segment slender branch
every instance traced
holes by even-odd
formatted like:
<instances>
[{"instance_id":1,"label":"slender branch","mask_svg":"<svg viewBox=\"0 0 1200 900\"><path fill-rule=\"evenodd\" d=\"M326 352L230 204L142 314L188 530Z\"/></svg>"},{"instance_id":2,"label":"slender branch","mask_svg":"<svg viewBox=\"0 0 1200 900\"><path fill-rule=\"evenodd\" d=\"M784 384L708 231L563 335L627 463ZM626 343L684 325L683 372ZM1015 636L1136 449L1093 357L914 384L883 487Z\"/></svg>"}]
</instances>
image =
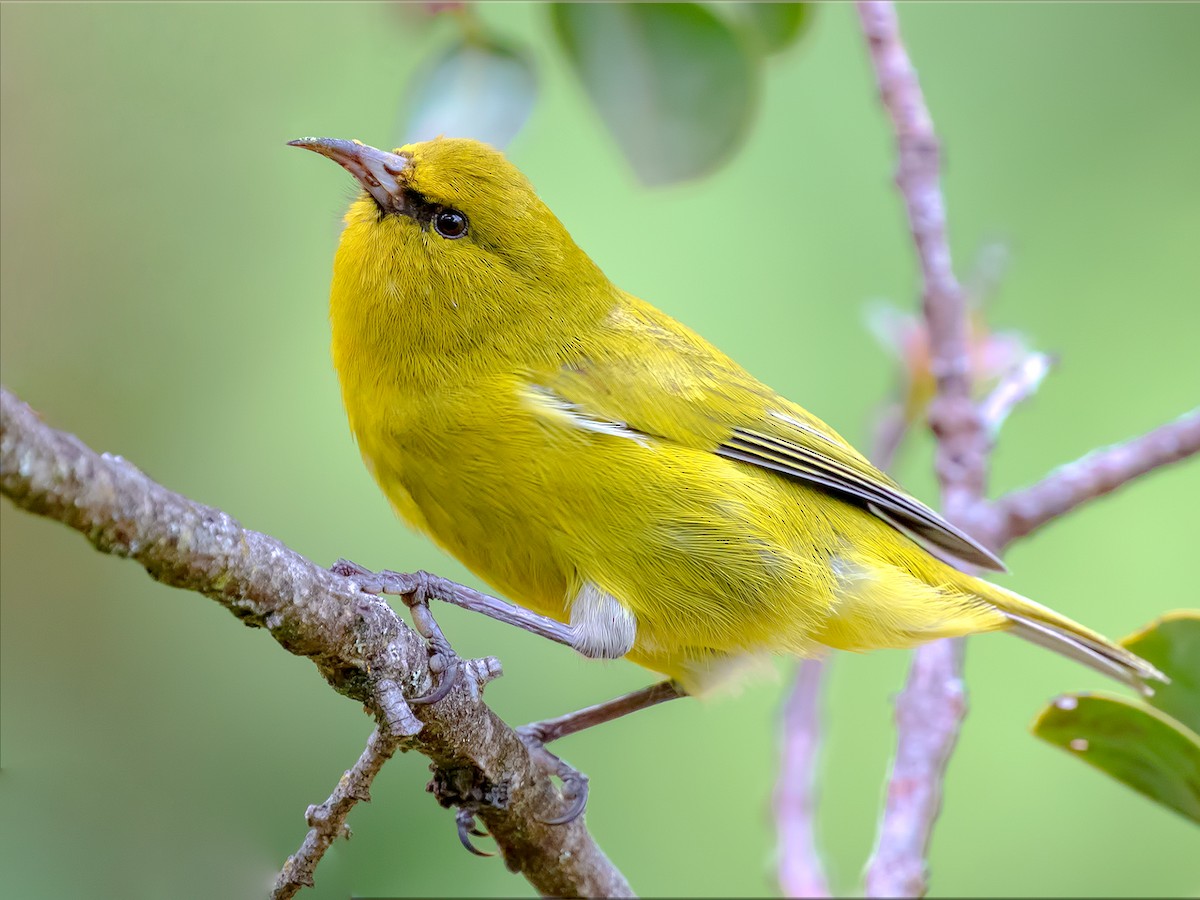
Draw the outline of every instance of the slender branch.
<instances>
[{"instance_id":1,"label":"slender branch","mask_svg":"<svg viewBox=\"0 0 1200 900\"><path fill-rule=\"evenodd\" d=\"M983 493L982 423L971 401L969 341L964 292L954 274L946 233L945 208L939 181L940 146L914 69L900 39L898 19L892 2L859 2L857 7L875 71L882 102L893 126L898 152L896 182L904 201L923 279L922 302L930 341L931 367L939 388L930 410L930 421L939 440L937 469L947 516L956 508L967 508Z\"/></svg>"},{"instance_id":2,"label":"slender branch","mask_svg":"<svg viewBox=\"0 0 1200 900\"><path fill-rule=\"evenodd\" d=\"M426 643L381 598L362 592L357 582L315 565L274 538L243 528L228 515L167 490L120 457L96 454L75 437L46 426L31 409L6 390L0 388L0 489L18 506L78 529L102 552L134 558L162 583L203 593L223 605L248 626L266 628L286 651L310 658L336 691L363 703L374 716L381 733L401 747L417 750L433 760L438 798L444 805L470 805L493 836L509 868L524 875L539 892L557 896L632 896L629 884L593 841L581 819L560 827L540 821L548 811L559 809L563 800L515 732L481 701L477 684L464 677L439 703L410 707L405 697L428 694L433 682ZM490 666L463 668L476 675Z\"/></svg>"},{"instance_id":3,"label":"slender branch","mask_svg":"<svg viewBox=\"0 0 1200 900\"><path fill-rule=\"evenodd\" d=\"M980 404L979 411L991 439L995 439L1004 423L1013 410L1035 393L1056 362L1054 357L1042 353L1032 352L1025 356L1011 372L1004 376L992 391Z\"/></svg>"},{"instance_id":4,"label":"slender branch","mask_svg":"<svg viewBox=\"0 0 1200 900\"><path fill-rule=\"evenodd\" d=\"M891 121L898 148L896 183L904 200L923 278L923 309L930 340L931 364L938 391L930 406L929 421L938 441L936 470L941 487L943 511L950 521L972 532L977 504L984 491L989 443L981 415L971 400L967 309L963 291L954 274L946 233L944 203L939 181L939 143L915 71L901 40L896 10L891 2L858 2L857 7L884 107ZM867 896L922 896L927 889L926 859L932 828L940 810L944 774L967 709L961 675L962 643L941 641L924 646L915 652L908 680L896 703L897 745L878 842L866 871Z\"/></svg>"},{"instance_id":5,"label":"slender branch","mask_svg":"<svg viewBox=\"0 0 1200 900\"><path fill-rule=\"evenodd\" d=\"M895 8L891 2L859 2L857 6L882 98L894 130L899 156L896 181L904 200L923 275L923 306L938 389L928 419L938 441L937 472L942 491L942 506L947 518L995 549L1144 472L1194 453L1200 440L1200 418L1195 413L1130 443L1094 454L1059 470L1041 483L992 505L983 500L988 460L995 432L1009 411L1035 389L1045 374L1049 360L1033 356L978 408L971 401L967 309L962 289L954 277L945 231L944 205L939 185L939 146L917 77L902 42ZM962 643L941 641L916 650L908 681L896 704L898 745L875 853L867 866L867 896L921 896L927 889L927 854L932 828L940 810L943 777L967 708L962 675Z\"/></svg>"},{"instance_id":6,"label":"slender branch","mask_svg":"<svg viewBox=\"0 0 1200 900\"><path fill-rule=\"evenodd\" d=\"M881 820L876 846L866 870L866 895L870 897L921 897L928 889L927 855L934 825L941 808L943 779L967 710L966 692L961 675L964 644L961 640L938 640L915 651L904 690L896 697L897 750L887 788L884 814Z\"/></svg>"},{"instance_id":7,"label":"slender branch","mask_svg":"<svg viewBox=\"0 0 1200 900\"><path fill-rule=\"evenodd\" d=\"M326 851L339 836L350 837L350 830L345 820L356 802L370 801L369 789L372 782L386 761L391 758L398 746L398 742L376 729L369 738L366 747L353 768L344 773L331 795L322 805L309 807L305 816L311 828L297 853L288 858L274 884L271 896L273 900L289 900L303 887L313 887L315 867Z\"/></svg>"},{"instance_id":8,"label":"slender branch","mask_svg":"<svg viewBox=\"0 0 1200 900\"><path fill-rule=\"evenodd\" d=\"M799 898L823 898L831 895L817 847L814 825L817 805L816 764L820 747L820 696L827 661L822 659L804 659L799 662L792 688L784 707L782 722L782 749L780 772L773 800L777 831L778 880L784 896Z\"/></svg>"},{"instance_id":9,"label":"slender branch","mask_svg":"<svg viewBox=\"0 0 1200 900\"><path fill-rule=\"evenodd\" d=\"M1120 444L1097 450L1059 468L1034 485L1011 493L991 504L990 514L995 518L991 528L1001 546L1027 535L1076 508L1160 467L1180 461L1200 451L1200 409L1196 409L1142 436Z\"/></svg>"}]
</instances>

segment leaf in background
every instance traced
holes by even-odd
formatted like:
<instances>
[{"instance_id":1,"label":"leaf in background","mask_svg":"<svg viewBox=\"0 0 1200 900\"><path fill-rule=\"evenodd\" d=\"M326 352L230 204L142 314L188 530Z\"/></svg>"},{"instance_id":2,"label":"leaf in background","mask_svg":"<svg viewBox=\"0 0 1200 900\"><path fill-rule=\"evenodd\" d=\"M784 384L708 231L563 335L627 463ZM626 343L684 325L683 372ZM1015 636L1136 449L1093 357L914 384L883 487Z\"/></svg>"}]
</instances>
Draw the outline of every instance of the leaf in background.
<instances>
[{"instance_id":1,"label":"leaf in background","mask_svg":"<svg viewBox=\"0 0 1200 900\"><path fill-rule=\"evenodd\" d=\"M756 104L760 74L755 56L744 45L742 36L710 10L696 3L660 4L557 4L552 7L553 24L564 50L594 104L638 176L645 184L658 185L694 178L712 171L728 158L746 135Z\"/></svg>"},{"instance_id":2,"label":"leaf in background","mask_svg":"<svg viewBox=\"0 0 1200 900\"><path fill-rule=\"evenodd\" d=\"M1200 610L1178 610L1166 614L1142 630L1123 639L1122 644L1163 671L1172 681L1167 685L1154 684L1155 694L1148 702L1179 721L1195 732L1200 733Z\"/></svg>"},{"instance_id":3,"label":"leaf in background","mask_svg":"<svg viewBox=\"0 0 1200 900\"><path fill-rule=\"evenodd\" d=\"M408 121L402 131L404 143L428 140L440 135L476 138L503 149L519 131L531 112L536 92L536 78L531 64L523 54L500 43L485 39L470 39L459 44L428 66L411 84Z\"/></svg>"},{"instance_id":4,"label":"leaf in background","mask_svg":"<svg viewBox=\"0 0 1200 900\"><path fill-rule=\"evenodd\" d=\"M761 43L764 50L770 54L781 52L797 40L807 29L814 11L810 3L743 3L734 3L734 8Z\"/></svg>"},{"instance_id":5,"label":"leaf in background","mask_svg":"<svg viewBox=\"0 0 1200 900\"><path fill-rule=\"evenodd\" d=\"M1159 803L1200 824L1200 737L1164 714L1140 702L1103 694L1069 694L1061 697L1043 710L1033 725L1033 734L1065 750Z\"/></svg>"}]
</instances>

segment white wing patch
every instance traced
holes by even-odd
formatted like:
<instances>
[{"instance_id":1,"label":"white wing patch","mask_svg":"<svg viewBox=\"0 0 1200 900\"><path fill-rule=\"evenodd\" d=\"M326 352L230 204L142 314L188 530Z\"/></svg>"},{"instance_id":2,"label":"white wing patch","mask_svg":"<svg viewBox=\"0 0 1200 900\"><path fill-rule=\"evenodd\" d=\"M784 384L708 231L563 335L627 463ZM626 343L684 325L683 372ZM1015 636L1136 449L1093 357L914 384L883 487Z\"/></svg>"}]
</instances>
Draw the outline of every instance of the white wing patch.
<instances>
[{"instance_id":1,"label":"white wing patch","mask_svg":"<svg viewBox=\"0 0 1200 900\"><path fill-rule=\"evenodd\" d=\"M538 385L528 385L524 393L524 398L528 406L537 414L553 421L559 425L599 434L603 434L632 440L643 446L651 446L650 438L621 421L604 419L590 415L582 410L578 405L567 400L548 388Z\"/></svg>"}]
</instances>

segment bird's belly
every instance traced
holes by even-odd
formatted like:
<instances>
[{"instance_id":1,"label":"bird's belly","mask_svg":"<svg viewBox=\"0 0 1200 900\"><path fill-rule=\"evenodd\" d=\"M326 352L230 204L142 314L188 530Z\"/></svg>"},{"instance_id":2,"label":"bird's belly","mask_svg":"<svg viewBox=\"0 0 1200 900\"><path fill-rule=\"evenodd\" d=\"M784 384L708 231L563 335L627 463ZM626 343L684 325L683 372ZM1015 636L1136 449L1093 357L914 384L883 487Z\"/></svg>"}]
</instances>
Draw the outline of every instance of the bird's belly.
<instances>
[{"instance_id":1,"label":"bird's belly","mask_svg":"<svg viewBox=\"0 0 1200 900\"><path fill-rule=\"evenodd\" d=\"M548 429L516 410L447 409L444 403L437 416L425 416L419 429L357 434L365 459L398 513L507 598L531 610L565 621L576 592L589 581L627 606L638 622L632 661L697 686L732 659L775 652L813 654L823 645L854 649L910 645L928 629L938 590L912 575L905 560L887 561L866 548L899 546L883 522L822 492L710 453L652 439L637 441L613 434ZM913 544L914 559L924 554Z\"/></svg>"},{"instance_id":2,"label":"bird's belly","mask_svg":"<svg viewBox=\"0 0 1200 900\"><path fill-rule=\"evenodd\" d=\"M665 444L640 444L612 435L583 433L566 438L511 427L503 434L407 443L403 453L375 453L368 464L398 513L508 598L539 613L566 620L575 590L590 580L632 610L639 625L632 659L653 669L677 676L697 661L764 651L805 652L832 603L827 567L819 558L818 544L794 517L802 507L783 482L709 454ZM371 442L359 440L367 456Z\"/></svg>"},{"instance_id":3,"label":"bird's belly","mask_svg":"<svg viewBox=\"0 0 1200 900\"><path fill-rule=\"evenodd\" d=\"M570 570L562 565L545 526L518 498L517 491L506 489L504 483L479 477L479 472L452 459L419 453L397 454L393 452L372 455L364 441L362 453L370 471L399 517L429 538L500 593L530 610L566 622Z\"/></svg>"}]
</instances>

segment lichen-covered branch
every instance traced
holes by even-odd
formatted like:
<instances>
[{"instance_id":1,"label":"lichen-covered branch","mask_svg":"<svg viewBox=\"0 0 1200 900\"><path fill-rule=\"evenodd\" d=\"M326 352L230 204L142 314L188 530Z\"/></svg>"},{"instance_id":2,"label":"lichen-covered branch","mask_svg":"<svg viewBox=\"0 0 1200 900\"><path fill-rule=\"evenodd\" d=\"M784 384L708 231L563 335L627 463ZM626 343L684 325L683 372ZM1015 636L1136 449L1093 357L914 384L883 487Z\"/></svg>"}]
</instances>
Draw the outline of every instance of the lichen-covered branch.
<instances>
[{"instance_id":1,"label":"lichen-covered branch","mask_svg":"<svg viewBox=\"0 0 1200 900\"><path fill-rule=\"evenodd\" d=\"M95 453L74 436L51 428L11 393L0 387L0 488L17 506L75 527L103 552L133 558L162 583L203 593L223 605L249 626L266 628L287 651L310 658L335 690L364 704L371 711L383 736L429 757L435 765L435 792L444 805L470 804L495 840L509 868L524 875L540 893L559 896L630 896L630 885L596 845L580 819L566 825L548 825L539 820L562 805L556 790L513 730L481 701L477 687L463 677L446 698L435 704L410 707L405 698L427 693L432 683L427 645L381 598L363 592L355 581L317 566L272 537L244 528L228 515L167 490L120 457Z\"/></svg>"}]
</instances>

